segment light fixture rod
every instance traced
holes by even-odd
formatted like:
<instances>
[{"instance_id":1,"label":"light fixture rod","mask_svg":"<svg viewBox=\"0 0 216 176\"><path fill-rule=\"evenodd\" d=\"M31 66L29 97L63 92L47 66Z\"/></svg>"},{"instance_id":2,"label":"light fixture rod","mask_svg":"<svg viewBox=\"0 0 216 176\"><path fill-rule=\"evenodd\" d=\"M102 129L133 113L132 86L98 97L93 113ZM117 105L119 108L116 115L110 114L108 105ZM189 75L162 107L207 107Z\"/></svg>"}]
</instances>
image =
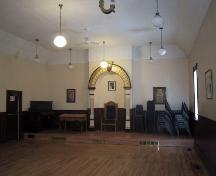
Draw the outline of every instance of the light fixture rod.
<instances>
[{"instance_id":1,"label":"light fixture rod","mask_svg":"<svg viewBox=\"0 0 216 176\"><path fill-rule=\"evenodd\" d=\"M105 41L103 41L103 61L105 61Z\"/></svg>"},{"instance_id":2,"label":"light fixture rod","mask_svg":"<svg viewBox=\"0 0 216 176\"><path fill-rule=\"evenodd\" d=\"M62 30L61 29L62 21L61 17L62 15L61 11L63 6L63 4L59 4L60 10L60 35Z\"/></svg>"},{"instance_id":3,"label":"light fixture rod","mask_svg":"<svg viewBox=\"0 0 216 176\"><path fill-rule=\"evenodd\" d=\"M162 38L163 40L162 36L162 32L163 28L162 27L160 28L161 32L161 49L163 47L162 44Z\"/></svg>"},{"instance_id":4,"label":"light fixture rod","mask_svg":"<svg viewBox=\"0 0 216 176\"><path fill-rule=\"evenodd\" d=\"M70 53L70 64L71 62L71 56L72 48L69 49Z\"/></svg>"},{"instance_id":5,"label":"light fixture rod","mask_svg":"<svg viewBox=\"0 0 216 176\"><path fill-rule=\"evenodd\" d=\"M35 42L36 53L36 57L38 57L38 45L39 39L35 39L36 44Z\"/></svg>"},{"instance_id":6,"label":"light fixture rod","mask_svg":"<svg viewBox=\"0 0 216 176\"><path fill-rule=\"evenodd\" d=\"M159 5L158 0L156 0L156 4L157 12L155 12L159 14L159 7L158 3Z\"/></svg>"},{"instance_id":7,"label":"light fixture rod","mask_svg":"<svg viewBox=\"0 0 216 176\"><path fill-rule=\"evenodd\" d=\"M152 56L151 55L151 48L152 42L149 42L150 48L150 60Z\"/></svg>"}]
</instances>

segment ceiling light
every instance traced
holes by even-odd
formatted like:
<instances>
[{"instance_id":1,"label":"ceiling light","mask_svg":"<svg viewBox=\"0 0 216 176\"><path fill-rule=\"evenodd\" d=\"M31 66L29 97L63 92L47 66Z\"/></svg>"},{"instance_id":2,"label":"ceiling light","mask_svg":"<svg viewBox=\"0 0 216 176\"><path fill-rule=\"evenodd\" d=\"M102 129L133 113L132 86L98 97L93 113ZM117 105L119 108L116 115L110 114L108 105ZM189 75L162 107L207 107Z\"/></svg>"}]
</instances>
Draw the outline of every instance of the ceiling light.
<instances>
[{"instance_id":1,"label":"ceiling light","mask_svg":"<svg viewBox=\"0 0 216 176\"><path fill-rule=\"evenodd\" d=\"M152 42L149 42L150 55L149 59L150 63L153 63L153 59L151 55L151 50Z\"/></svg>"},{"instance_id":2,"label":"ceiling light","mask_svg":"<svg viewBox=\"0 0 216 176\"><path fill-rule=\"evenodd\" d=\"M73 68L73 65L71 61L71 54L72 48L69 49L70 57L70 61L68 65L68 68L71 69Z\"/></svg>"},{"instance_id":3,"label":"ceiling light","mask_svg":"<svg viewBox=\"0 0 216 176\"><path fill-rule=\"evenodd\" d=\"M101 67L103 68L107 68L108 67L108 63L106 61L102 61L100 64Z\"/></svg>"},{"instance_id":4,"label":"ceiling light","mask_svg":"<svg viewBox=\"0 0 216 176\"><path fill-rule=\"evenodd\" d=\"M167 53L166 49L164 49L162 41L162 32L163 28L162 27L160 28L161 32L161 46L159 50L158 49L158 53L162 56L163 56Z\"/></svg>"},{"instance_id":5,"label":"ceiling light","mask_svg":"<svg viewBox=\"0 0 216 176\"><path fill-rule=\"evenodd\" d=\"M107 68L108 66L108 64L105 60L105 41L103 41L103 59L101 63L100 64L101 67L103 68Z\"/></svg>"},{"instance_id":6,"label":"ceiling light","mask_svg":"<svg viewBox=\"0 0 216 176\"><path fill-rule=\"evenodd\" d=\"M162 46L158 51L158 53L162 56L164 56L167 52Z\"/></svg>"},{"instance_id":7,"label":"ceiling light","mask_svg":"<svg viewBox=\"0 0 216 176\"><path fill-rule=\"evenodd\" d=\"M35 51L36 53L35 54L34 61L38 63L39 61L38 49L38 45L39 39L35 39Z\"/></svg>"},{"instance_id":8,"label":"ceiling light","mask_svg":"<svg viewBox=\"0 0 216 176\"><path fill-rule=\"evenodd\" d=\"M153 19L152 20L153 25L158 28L163 27L164 23L164 21L162 17L160 15L158 8L158 0L156 0L157 8L157 10L155 15Z\"/></svg>"},{"instance_id":9,"label":"ceiling light","mask_svg":"<svg viewBox=\"0 0 216 176\"><path fill-rule=\"evenodd\" d=\"M65 38L61 33L61 12L63 5L64 4L59 4L60 10L60 26L59 24L60 27L59 34L55 37L53 42L55 46L60 47L64 47L67 43L66 39Z\"/></svg>"},{"instance_id":10,"label":"ceiling light","mask_svg":"<svg viewBox=\"0 0 216 176\"><path fill-rule=\"evenodd\" d=\"M53 42L54 42L55 46L60 47L64 47L65 46L67 42L64 36L60 35L59 35L57 36L56 36Z\"/></svg>"}]
</instances>

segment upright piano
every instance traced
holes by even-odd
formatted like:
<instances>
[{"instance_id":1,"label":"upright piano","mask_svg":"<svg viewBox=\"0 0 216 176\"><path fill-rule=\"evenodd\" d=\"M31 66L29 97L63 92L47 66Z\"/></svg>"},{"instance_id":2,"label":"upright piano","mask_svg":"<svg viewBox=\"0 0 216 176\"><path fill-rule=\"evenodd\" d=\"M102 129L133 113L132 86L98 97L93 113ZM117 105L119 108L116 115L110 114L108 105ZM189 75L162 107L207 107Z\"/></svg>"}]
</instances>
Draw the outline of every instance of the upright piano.
<instances>
[{"instance_id":1,"label":"upright piano","mask_svg":"<svg viewBox=\"0 0 216 176\"><path fill-rule=\"evenodd\" d=\"M52 101L30 101L30 107L26 116L24 119L24 131L29 132L39 132L42 130L46 130L50 129L55 128L56 124L55 125L56 118L56 114L52 109Z\"/></svg>"}]
</instances>

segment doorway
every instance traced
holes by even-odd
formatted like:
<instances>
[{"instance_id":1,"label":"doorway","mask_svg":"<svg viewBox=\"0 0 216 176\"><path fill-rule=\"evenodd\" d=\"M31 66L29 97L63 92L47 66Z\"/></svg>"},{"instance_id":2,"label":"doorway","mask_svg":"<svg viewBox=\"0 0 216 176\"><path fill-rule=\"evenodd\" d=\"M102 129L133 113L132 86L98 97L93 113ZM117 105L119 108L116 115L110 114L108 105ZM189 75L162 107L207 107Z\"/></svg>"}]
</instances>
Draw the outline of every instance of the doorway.
<instances>
[{"instance_id":1,"label":"doorway","mask_svg":"<svg viewBox=\"0 0 216 176\"><path fill-rule=\"evenodd\" d=\"M199 116L199 112L198 101L198 65L196 64L193 69L193 75L194 89L194 108L195 120L198 120Z\"/></svg>"},{"instance_id":2,"label":"doorway","mask_svg":"<svg viewBox=\"0 0 216 176\"><path fill-rule=\"evenodd\" d=\"M22 103L22 93L21 91L11 90L7 90L6 95L6 104L7 122L7 139L10 140L15 140L19 141L22 136L21 129L21 121Z\"/></svg>"}]
</instances>

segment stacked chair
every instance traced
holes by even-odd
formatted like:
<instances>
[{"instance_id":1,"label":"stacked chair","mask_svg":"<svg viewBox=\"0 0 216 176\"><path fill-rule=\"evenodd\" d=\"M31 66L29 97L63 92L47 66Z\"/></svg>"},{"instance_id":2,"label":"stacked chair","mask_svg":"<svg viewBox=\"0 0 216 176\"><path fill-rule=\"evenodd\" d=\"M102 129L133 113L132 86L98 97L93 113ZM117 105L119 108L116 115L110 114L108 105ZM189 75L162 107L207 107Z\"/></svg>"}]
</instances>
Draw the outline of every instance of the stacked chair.
<instances>
[{"instance_id":1,"label":"stacked chair","mask_svg":"<svg viewBox=\"0 0 216 176\"><path fill-rule=\"evenodd\" d=\"M166 101L165 105L166 113L165 111L166 116L168 116L169 117L171 122L172 122L173 128L175 133L179 136L180 132L180 131L186 131L190 136L191 134L189 126L189 112L187 107L185 103L183 102L182 104L181 111L173 111L170 107L169 103Z\"/></svg>"},{"instance_id":2,"label":"stacked chair","mask_svg":"<svg viewBox=\"0 0 216 176\"><path fill-rule=\"evenodd\" d=\"M140 132L144 132L142 131L146 130L146 120L143 108L143 105L136 105L134 116L134 127L135 131Z\"/></svg>"},{"instance_id":3,"label":"stacked chair","mask_svg":"<svg viewBox=\"0 0 216 176\"><path fill-rule=\"evenodd\" d=\"M165 131L169 133L170 135L174 135L175 133L175 129L173 127L173 123L171 118L170 117L169 113L166 111L164 112L159 114L158 119L158 131L160 132Z\"/></svg>"}]
</instances>

